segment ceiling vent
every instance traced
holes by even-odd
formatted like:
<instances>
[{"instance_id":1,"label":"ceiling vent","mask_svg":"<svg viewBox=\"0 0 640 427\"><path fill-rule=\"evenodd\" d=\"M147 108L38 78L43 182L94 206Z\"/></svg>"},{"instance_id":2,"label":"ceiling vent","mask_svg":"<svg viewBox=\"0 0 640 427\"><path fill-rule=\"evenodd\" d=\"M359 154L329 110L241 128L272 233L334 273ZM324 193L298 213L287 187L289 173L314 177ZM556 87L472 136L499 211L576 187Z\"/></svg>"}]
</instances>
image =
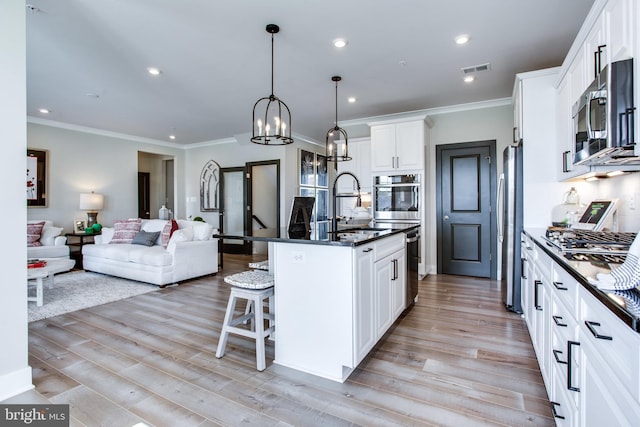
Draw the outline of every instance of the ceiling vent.
<instances>
[{"instance_id":1,"label":"ceiling vent","mask_svg":"<svg viewBox=\"0 0 640 427\"><path fill-rule=\"evenodd\" d=\"M480 72L489 71L490 69L490 63L484 63L486 64L475 65L477 66L466 67L461 69L464 75L466 75L475 74Z\"/></svg>"}]
</instances>

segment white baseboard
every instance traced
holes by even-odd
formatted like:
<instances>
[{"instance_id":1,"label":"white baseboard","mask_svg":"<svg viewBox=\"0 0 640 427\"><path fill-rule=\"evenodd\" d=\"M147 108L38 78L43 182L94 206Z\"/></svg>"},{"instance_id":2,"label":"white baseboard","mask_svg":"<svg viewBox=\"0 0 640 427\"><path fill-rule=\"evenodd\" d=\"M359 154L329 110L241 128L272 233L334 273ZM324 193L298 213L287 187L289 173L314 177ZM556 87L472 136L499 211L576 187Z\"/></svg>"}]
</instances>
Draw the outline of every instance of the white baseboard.
<instances>
[{"instance_id":1,"label":"white baseboard","mask_svg":"<svg viewBox=\"0 0 640 427\"><path fill-rule=\"evenodd\" d=\"M32 381L32 371L30 366L25 367L25 368L5 374L0 377L0 401L3 401L19 394L25 392L34 388Z\"/></svg>"}]
</instances>

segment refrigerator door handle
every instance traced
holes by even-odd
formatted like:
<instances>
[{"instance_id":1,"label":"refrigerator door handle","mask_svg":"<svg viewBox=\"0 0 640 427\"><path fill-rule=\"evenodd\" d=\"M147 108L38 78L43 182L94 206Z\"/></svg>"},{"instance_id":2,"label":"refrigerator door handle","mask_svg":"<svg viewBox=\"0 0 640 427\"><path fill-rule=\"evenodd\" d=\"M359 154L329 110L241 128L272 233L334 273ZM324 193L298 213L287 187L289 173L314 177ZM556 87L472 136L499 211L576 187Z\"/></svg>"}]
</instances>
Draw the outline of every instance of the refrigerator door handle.
<instances>
[{"instance_id":1,"label":"refrigerator door handle","mask_svg":"<svg viewBox=\"0 0 640 427\"><path fill-rule=\"evenodd\" d=\"M504 207L504 173L501 173L499 179L497 193L497 212L498 234L498 242L502 243L504 239L504 217L503 213Z\"/></svg>"}]
</instances>

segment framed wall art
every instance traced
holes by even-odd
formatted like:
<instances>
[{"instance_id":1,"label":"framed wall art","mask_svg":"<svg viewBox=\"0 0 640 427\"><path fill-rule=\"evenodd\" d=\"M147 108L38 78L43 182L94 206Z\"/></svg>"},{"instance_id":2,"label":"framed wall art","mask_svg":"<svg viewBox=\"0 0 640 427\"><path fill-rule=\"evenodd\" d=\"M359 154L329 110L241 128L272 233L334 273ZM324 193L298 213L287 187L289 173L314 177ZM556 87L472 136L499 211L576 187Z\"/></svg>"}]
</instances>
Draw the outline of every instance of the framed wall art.
<instances>
[{"instance_id":1,"label":"framed wall art","mask_svg":"<svg viewBox=\"0 0 640 427\"><path fill-rule=\"evenodd\" d=\"M220 191L220 165L213 160L209 160L204 166L201 172L200 179L200 209L202 212L215 211L219 211L220 203L219 197Z\"/></svg>"},{"instance_id":2,"label":"framed wall art","mask_svg":"<svg viewBox=\"0 0 640 427\"><path fill-rule=\"evenodd\" d=\"M45 150L27 149L26 191L27 207L47 207L47 194L48 152Z\"/></svg>"}]
</instances>

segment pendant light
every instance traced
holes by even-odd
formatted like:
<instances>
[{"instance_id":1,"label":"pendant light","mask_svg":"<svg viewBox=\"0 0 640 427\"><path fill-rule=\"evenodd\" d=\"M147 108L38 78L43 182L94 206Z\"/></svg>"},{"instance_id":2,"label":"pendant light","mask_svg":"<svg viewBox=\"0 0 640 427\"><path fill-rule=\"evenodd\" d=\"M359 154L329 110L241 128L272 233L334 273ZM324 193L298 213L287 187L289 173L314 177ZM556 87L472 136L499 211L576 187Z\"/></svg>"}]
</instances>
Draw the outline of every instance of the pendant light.
<instances>
[{"instance_id":1,"label":"pendant light","mask_svg":"<svg viewBox=\"0 0 640 427\"><path fill-rule=\"evenodd\" d=\"M347 132L338 126L338 82L342 80L340 76L334 76L330 79L335 82L336 90L336 115L335 126L328 131L326 137L326 151L327 161L336 162L353 160L348 154L348 139Z\"/></svg>"},{"instance_id":2,"label":"pendant light","mask_svg":"<svg viewBox=\"0 0 640 427\"><path fill-rule=\"evenodd\" d=\"M266 31L271 34L271 94L258 100L255 104L253 110L253 129L251 141L256 144L269 145L285 145L293 143L291 136L291 117L289 109L286 104L274 95L273 87L274 85L274 34L279 33L279 27L273 23L266 26Z\"/></svg>"}]
</instances>

